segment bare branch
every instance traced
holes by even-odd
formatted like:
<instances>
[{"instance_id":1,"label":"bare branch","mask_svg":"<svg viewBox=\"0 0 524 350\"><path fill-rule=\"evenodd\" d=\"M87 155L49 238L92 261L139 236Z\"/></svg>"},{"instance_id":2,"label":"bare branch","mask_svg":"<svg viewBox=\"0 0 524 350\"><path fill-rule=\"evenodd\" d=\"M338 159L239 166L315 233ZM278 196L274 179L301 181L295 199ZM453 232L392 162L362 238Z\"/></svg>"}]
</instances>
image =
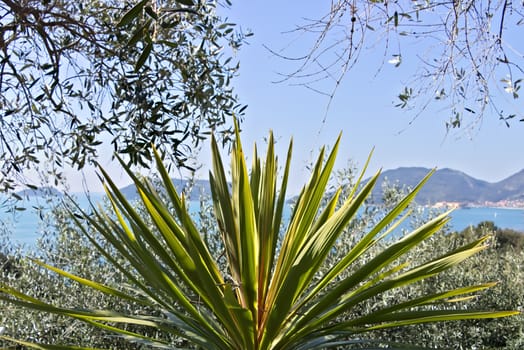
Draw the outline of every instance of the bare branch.
<instances>
[{"instance_id":1,"label":"bare branch","mask_svg":"<svg viewBox=\"0 0 524 350\"><path fill-rule=\"evenodd\" d=\"M329 97L328 108L344 75L359 64L359 57L362 50L376 50L378 46L383 52L382 65L377 69L378 74L390 56L397 57L389 63L399 65L403 56L413 55L419 58L419 66L414 69L409 84L411 94L399 94L404 100L398 106L402 108L412 107L420 97L426 101L418 104L415 119L434 103L445 104L450 120L446 125L451 128L463 125L462 120L469 119L468 125L477 125L484 116L492 112L504 120L516 113L524 116L523 111L503 112L499 105L508 95L517 99L516 89L520 86L512 86L500 91L501 80L519 84L522 78L524 56L513 49L510 42L503 40L503 33L513 29L505 27L511 17L524 24L524 16L520 10L522 4L505 0L501 1L484 0L440 1L380 1L340 0L332 2L328 13L316 20L310 20L292 31L313 36L312 46L305 54L292 58L280 53L279 57L297 62L297 68L290 72L283 72L281 82L291 82L295 85L303 85L312 90L323 90L316 87L332 79L334 87ZM403 44L411 44L420 39L420 46L425 53L403 49ZM392 39L398 43L398 48L391 46ZM520 73L519 77L514 76L513 69Z\"/></svg>"}]
</instances>

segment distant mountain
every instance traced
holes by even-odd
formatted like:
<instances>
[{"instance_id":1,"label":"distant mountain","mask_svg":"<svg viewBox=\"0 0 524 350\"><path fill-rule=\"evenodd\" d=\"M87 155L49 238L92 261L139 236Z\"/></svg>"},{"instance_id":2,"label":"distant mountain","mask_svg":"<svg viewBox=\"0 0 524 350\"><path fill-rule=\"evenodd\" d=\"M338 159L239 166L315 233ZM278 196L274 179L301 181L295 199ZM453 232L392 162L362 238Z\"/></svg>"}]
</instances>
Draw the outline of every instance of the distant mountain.
<instances>
[{"instance_id":1,"label":"distant mountain","mask_svg":"<svg viewBox=\"0 0 524 350\"><path fill-rule=\"evenodd\" d=\"M45 186L43 187L33 188L21 190L16 192L15 194L21 197L47 196L61 196L64 194L54 187Z\"/></svg>"},{"instance_id":2,"label":"distant mountain","mask_svg":"<svg viewBox=\"0 0 524 350\"><path fill-rule=\"evenodd\" d=\"M476 204L495 203L507 201L518 202L524 202L524 169L521 171L499 182L492 183L474 178L462 172L453 169L445 168L436 171L421 190L417 196L417 202L421 204L433 204L439 202L455 202L465 204ZM397 169L383 171L378 181L379 185L374 188L373 196L378 199L382 194L381 183L386 180L391 184L398 184L413 187L431 170L427 168L417 167L402 167Z\"/></svg>"},{"instance_id":3,"label":"distant mountain","mask_svg":"<svg viewBox=\"0 0 524 350\"><path fill-rule=\"evenodd\" d=\"M211 191L209 181L205 180L195 180L192 187L189 197L190 200L198 200L201 195L211 196ZM132 184L119 189L128 200L138 199L138 194L135 186L136 185ZM176 189L180 193L185 187L188 181L180 179L172 179Z\"/></svg>"},{"instance_id":4,"label":"distant mountain","mask_svg":"<svg viewBox=\"0 0 524 350\"><path fill-rule=\"evenodd\" d=\"M492 183L474 178L460 171L446 168L436 171L417 195L416 200L419 204L429 205L441 202L452 202L464 205L484 205L492 203L516 205L524 207L524 169L517 173L499 182ZM387 170L382 172L371 196L379 200L382 196L382 183L386 181L391 184L412 187L416 186L432 169L422 167L403 167L395 169ZM198 200L201 195L211 196L209 181L205 180L195 180L192 190L189 196L189 200ZM135 199L139 196L133 184L120 189L128 199ZM179 192L183 190L187 181L179 179L172 179L175 186Z\"/></svg>"},{"instance_id":5,"label":"distant mountain","mask_svg":"<svg viewBox=\"0 0 524 350\"><path fill-rule=\"evenodd\" d=\"M501 197L506 198L509 200L524 201L524 190L523 192L524 184L524 169L519 172L497 183L498 187L498 193Z\"/></svg>"}]
</instances>

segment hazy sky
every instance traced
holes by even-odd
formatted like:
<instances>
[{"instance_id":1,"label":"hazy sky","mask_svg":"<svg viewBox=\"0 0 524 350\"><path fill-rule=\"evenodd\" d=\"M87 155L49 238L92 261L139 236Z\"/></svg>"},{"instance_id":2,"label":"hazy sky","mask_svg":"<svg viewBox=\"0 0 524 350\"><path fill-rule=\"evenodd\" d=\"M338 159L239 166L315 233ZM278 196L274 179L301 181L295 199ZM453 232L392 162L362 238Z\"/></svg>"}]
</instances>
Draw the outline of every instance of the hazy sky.
<instances>
[{"instance_id":1,"label":"hazy sky","mask_svg":"<svg viewBox=\"0 0 524 350\"><path fill-rule=\"evenodd\" d=\"M487 114L479 128L446 134L445 122L449 115L442 111L428 111L419 116L412 124L413 112L393 108L393 103L416 60L406 57L399 68L386 64L377 76L378 65L384 53L380 47L366 52L362 57L359 65L349 72L339 89L326 115L327 98L312 91L286 83L276 84L272 82L279 79L278 72L284 72L292 66L268 51L264 45L278 51L294 40L297 36L282 34L303 22L303 17L318 17L327 9L330 1L235 1L232 10L227 12L231 21L253 31L254 35L238 54L241 66L240 75L236 80L237 92L242 102L249 105L242 128L244 147L248 150L254 141L262 145L271 128L277 138L280 154L283 159L290 137L294 139L294 180L291 190L295 193L304 182L306 165L312 161L320 146L324 144L332 144L341 131L343 136L337 164L344 167L351 158L359 167L363 165L371 149L375 147L370 170L397 168L401 166L419 166L457 169L477 178L493 182L498 181L524 168L524 123L514 122L509 129L493 115ZM311 42L293 41L296 46L304 45L304 51ZM205 149L200 158L205 164L208 160L208 153ZM205 165L200 176L207 177L207 169ZM521 98L515 102L522 108L524 102ZM90 188L93 183L88 175ZM73 189L77 189L79 184L74 184Z\"/></svg>"},{"instance_id":2,"label":"hazy sky","mask_svg":"<svg viewBox=\"0 0 524 350\"><path fill-rule=\"evenodd\" d=\"M384 53L380 47L364 54L359 65L346 76L327 114L326 122L322 123L327 102L326 98L305 88L270 82L279 79L278 72L282 72L283 61L266 50L264 44L277 51L296 38L293 34L282 35L304 21L302 17L319 17L328 6L330 2L294 1L281 2L273 1L235 2L233 9L232 21L252 30L255 34L250 40L250 45L243 47L240 53L241 73L237 82L239 95L249 106L243 127L245 140L261 142L271 128L285 148L290 137L294 137L296 166L302 166L312 159L311 153L323 144L331 144L342 130L343 141L338 160L340 166L344 166L349 157L362 167L371 149L375 147L372 163L373 170L382 167L386 169L402 166L448 167L463 171L475 177L490 181L498 181L524 168L524 123L514 122L509 129L496 116L487 115L479 128L446 134L445 122L448 116L429 111L423 114L410 125L414 113L393 107L393 101L403 86L402 82L409 78L401 74L411 71L409 65L417 63L416 59L407 57L399 68L387 64L376 77L378 66L366 62L380 62ZM522 110L524 100L515 100ZM312 42L304 42L305 48Z\"/></svg>"}]
</instances>

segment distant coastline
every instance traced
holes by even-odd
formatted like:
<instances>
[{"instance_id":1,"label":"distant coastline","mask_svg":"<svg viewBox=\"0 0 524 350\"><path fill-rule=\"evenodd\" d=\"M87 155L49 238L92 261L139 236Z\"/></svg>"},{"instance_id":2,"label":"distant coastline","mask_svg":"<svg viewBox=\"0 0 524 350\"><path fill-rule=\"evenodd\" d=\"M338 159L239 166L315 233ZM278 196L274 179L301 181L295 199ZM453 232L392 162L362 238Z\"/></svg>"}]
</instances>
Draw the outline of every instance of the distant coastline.
<instances>
[{"instance_id":1,"label":"distant coastline","mask_svg":"<svg viewBox=\"0 0 524 350\"><path fill-rule=\"evenodd\" d=\"M445 208L449 209L456 208L464 209L475 208L483 208L506 209L513 209L517 210L524 209L524 201L520 200L513 201L509 200L505 200L498 202L452 202L442 201L429 205L430 207L439 209L440 208Z\"/></svg>"},{"instance_id":2,"label":"distant coastline","mask_svg":"<svg viewBox=\"0 0 524 350\"><path fill-rule=\"evenodd\" d=\"M473 227L482 222L489 221L493 222L499 228L516 230L524 233L524 209L520 208L501 208L472 207L468 208L458 208L450 213L451 219L449 223L451 230L459 232L469 227ZM16 212L16 218L10 212L0 212L0 222L7 226L12 235L13 242L21 243L31 247L41 235L42 232L39 226L41 219L40 214L34 207L31 202L27 202L27 210ZM83 198L79 204L83 207L87 207L89 204L86 198ZM286 206L288 218L291 213L291 206ZM35 201L38 199L32 196L28 201Z\"/></svg>"},{"instance_id":3,"label":"distant coastline","mask_svg":"<svg viewBox=\"0 0 524 350\"><path fill-rule=\"evenodd\" d=\"M50 186L45 186L43 187L38 187L30 188L22 190L15 192L15 196L18 197L36 197L55 196L59 196L59 197L63 196L63 193L54 187Z\"/></svg>"},{"instance_id":4,"label":"distant coastline","mask_svg":"<svg viewBox=\"0 0 524 350\"><path fill-rule=\"evenodd\" d=\"M524 209L524 169L496 183L491 183L474 178L462 172L448 168L435 171L418 193L415 200L420 205L439 208L476 208L483 207ZM432 169L417 167L402 167L396 169L386 170L381 173L372 192L372 198L377 202L382 201L384 185L396 186L400 189L408 190L415 187ZM178 191L190 189L189 200L197 200L202 196L211 197L211 193L209 181L194 179L189 187L187 180L172 178L173 183ZM34 187L17 192L13 195L19 199L23 197L46 196L61 196L62 194L59 190L53 187ZM128 199L139 198L134 184L119 188Z\"/></svg>"},{"instance_id":5,"label":"distant coastline","mask_svg":"<svg viewBox=\"0 0 524 350\"><path fill-rule=\"evenodd\" d=\"M500 181L493 183L477 179L457 170L445 168L436 170L419 191L415 200L422 205L440 207L452 207L469 208L476 207L513 208L524 208L524 169ZM406 189L414 188L432 169L417 167L402 167L397 169L387 170L382 172L373 191L373 195L376 200L380 200L383 195L383 186L379 185L384 183Z\"/></svg>"}]
</instances>

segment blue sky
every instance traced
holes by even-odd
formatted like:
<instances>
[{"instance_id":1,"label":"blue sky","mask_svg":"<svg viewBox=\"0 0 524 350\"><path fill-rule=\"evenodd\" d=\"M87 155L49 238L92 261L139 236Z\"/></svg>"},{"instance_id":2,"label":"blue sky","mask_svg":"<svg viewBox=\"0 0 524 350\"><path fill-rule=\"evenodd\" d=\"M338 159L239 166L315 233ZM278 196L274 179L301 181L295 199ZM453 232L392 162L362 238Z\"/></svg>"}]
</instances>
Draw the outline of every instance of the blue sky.
<instances>
[{"instance_id":1,"label":"blue sky","mask_svg":"<svg viewBox=\"0 0 524 350\"><path fill-rule=\"evenodd\" d=\"M397 168L401 166L419 166L457 169L477 178L493 182L498 181L524 168L524 123L514 122L509 129L494 116L487 114L479 127L446 133L445 122L448 116L445 111L428 111L419 116L412 124L413 112L393 108L393 102L417 62L407 57L399 68L387 64L376 74L383 56L382 47L364 52L358 65L346 76L326 114L327 98L312 91L286 83L276 84L272 82L279 79L278 73L289 71L293 66L270 53L263 45L279 51L293 41L297 49L306 51L310 41L294 41L296 36L283 34L302 22L304 17L315 18L325 13L329 6L330 1L312 1L294 0L285 2L269 0L265 1L236 1L227 13L231 21L253 31L254 36L249 39L249 44L242 47L237 56L241 64L240 75L236 80L237 92L242 102L249 105L242 126L244 147L249 150L252 143L264 144L264 140L271 128L277 140L278 151L283 159L290 137L294 138L294 151L292 192L296 192L305 180L307 172L305 168L314 158L320 146L333 143L341 131L343 136L338 158L338 166L345 166L350 159L359 166L363 165L371 149L375 147L370 170ZM200 159L204 164L200 177L207 177L209 155L205 144ZM98 189L89 175L88 187ZM522 109L523 100L516 100L518 108ZM72 186L73 190L80 188L78 183ZM128 180L121 179L123 185Z\"/></svg>"},{"instance_id":2,"label":"blue sky","mask_svg":"<svg viewBox=\"0 0 524 350\"><path fill-rule=\"evenodd\" d=\"M262 144L268 130L272 129L284 150L290 137L295 138L294 168L302 168L313 159L313 155L322 144L332 144L339 133L343 133L342 147L339 152L338 164L343 167L350 158L359 165L363 165L371 149L375 147L370 170L395 168L401 166L448 167L463 171L477 178L489 181L498 181L524 168L524 123L514 122L509 129L496 116L487 114L479 127L447 133L445 125L448 115L443 111L426 111L410 125L414 113L393 107L393 103L409 73L417 61L408 59L398 68L388 64L376 75L383 53L381 48L367 51L362 57L360 64L348 74L339 89L323 123L327 101L325 97L301 87L272 83L285 68L286 63L266 50L264 44L278 51L296 38L292 35L282 35L302 22L303 17L318 17L327 10L330 2L292 1L283 2L269 1L247 1L234 3L231 20L253 30L254 35L240 52L241 72L237 81L239 97L249 106L243 127L243 143L256 141ZM516 100L521 112L524 101ZM305 50L312 43L303 42Z\"/></svg>"}]
</instances>

